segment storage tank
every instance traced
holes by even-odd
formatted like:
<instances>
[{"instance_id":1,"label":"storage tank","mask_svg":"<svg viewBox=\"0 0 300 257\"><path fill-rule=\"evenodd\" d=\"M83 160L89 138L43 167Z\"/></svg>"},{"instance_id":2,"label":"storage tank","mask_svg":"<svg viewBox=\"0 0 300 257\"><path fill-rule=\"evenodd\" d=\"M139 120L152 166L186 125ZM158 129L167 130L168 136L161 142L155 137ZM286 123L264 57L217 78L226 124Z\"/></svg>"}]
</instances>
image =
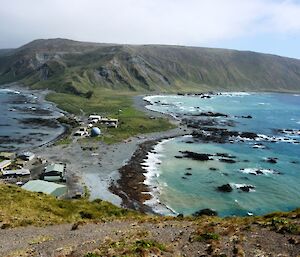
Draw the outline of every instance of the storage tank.
<instances>
[{"instance_id":1,"label":"storage tank","mask_svg":"<svg viewBox=\"0 0 300 257\"><path fill-rule=\"evenodd\" d=\"M101 134L101 130L97 127L93 127L91 131L91 136L94 137L99 136Z\"/></svg>"}]
</instances>

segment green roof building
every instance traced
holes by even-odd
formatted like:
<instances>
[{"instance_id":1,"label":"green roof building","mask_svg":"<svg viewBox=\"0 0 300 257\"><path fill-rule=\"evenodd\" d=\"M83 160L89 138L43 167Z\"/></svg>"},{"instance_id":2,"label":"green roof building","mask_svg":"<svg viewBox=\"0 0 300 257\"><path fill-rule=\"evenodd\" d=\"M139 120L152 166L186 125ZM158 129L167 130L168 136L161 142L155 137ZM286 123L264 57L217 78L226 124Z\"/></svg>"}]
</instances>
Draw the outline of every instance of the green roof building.
<instances>
[{"instance_id":1,"label":"green roof building","mask_svg":"<svg viewBox=\"0 0 300 257\"><path fill-rule=\"evenodd\" d=\"M67 193L67 187L64 185L59 184L51 182L49 182L41 180L33 180L28 182L22 186L23 189L34 192L40 192L54 196L59 197Z\"/></svg>"},{"instance_id":2,"label":"green roof building","mask_svg":"<svg viewBox=\"0 0 300 257\"><path fill-rule=\"evenodd\" d=\"M49 165L45 168L44 172L41 177L43 180L50 181L64 181L65 165L61 164L54 163Z\"/></svg>"}]
</instances>

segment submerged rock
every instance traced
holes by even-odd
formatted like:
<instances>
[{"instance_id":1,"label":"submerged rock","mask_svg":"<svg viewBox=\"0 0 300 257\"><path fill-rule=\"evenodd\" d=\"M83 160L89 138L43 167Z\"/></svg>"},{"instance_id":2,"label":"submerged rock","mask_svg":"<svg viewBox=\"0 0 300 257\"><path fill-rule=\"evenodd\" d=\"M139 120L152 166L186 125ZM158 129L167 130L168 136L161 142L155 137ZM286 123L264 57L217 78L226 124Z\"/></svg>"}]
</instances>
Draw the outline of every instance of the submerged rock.
<instances>
[{"instance_id":1,"label":"submerged rock","mask_svg":"<svg viewBox=\"0 0 300 257\"><path fill-rule=\"evenodd\" d=\"M239 189L243 191L244 192L250 192L251 189L255 189L255 187L251 185L244 185L246 186L242 186L237 189Z\"/></svg>"},{"instance_id":2,"label":"submerged rock","mask_svg":"<svg viewBox=\"0 0 300 257\"><path fill-rule=\"evenodd\" d=\"M215 211L211 209L207 208L205 209L203 209L196 212L192 214L192 216L197 217L205 215L208 216L218 216L218 213Z\"/></svg>"},{"instance_id":3,"label":"submerged rock","mask_svg":"<svg viewBox=\"0 0 300 257\"><path fill-rule=\"evenodd\" d=\"M190 158L194 160L202 161L206 161L211 160L210 157L212 155L208 154L197 153L189 151L188 151L185 151L181 152L185 158Z\"/></svg>"},{"instance_id":4,"label":"submerged rock","mask_svg":"<svg viewBox=\"0 0 300 257\"><path fill-rule=\"evenodd\" d=\"M236 163L236 161L232 159L221 158L220 160L219 158L219 161L227 163Z\"/></svg>"},{"instance_id":5,"label":"submerged rock","mask_svg":"<svg viewBox=\"0 0 300 257\"><path fill-rule=\"evenodd\" d=\"M274 164L277 163L277 158L270 157L265 160L266 162Z\"/></svg>"}]
</instances>

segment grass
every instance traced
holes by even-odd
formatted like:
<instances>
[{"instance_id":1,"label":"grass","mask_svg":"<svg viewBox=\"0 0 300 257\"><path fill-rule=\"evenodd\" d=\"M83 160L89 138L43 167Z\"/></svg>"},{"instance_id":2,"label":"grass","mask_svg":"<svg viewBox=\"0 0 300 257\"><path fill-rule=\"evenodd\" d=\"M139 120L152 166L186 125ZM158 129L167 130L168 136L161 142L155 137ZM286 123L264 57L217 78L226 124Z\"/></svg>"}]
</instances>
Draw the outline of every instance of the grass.
<instances>
[{"instance_id":1,"label":"grass","mask_svg":"<svg viewBox=\"0 0 300 257\"><path fill-rule=\"evenodd\" d=\"M135 136L141 134L168 130L175 127L165 118L158 118L152 119L143 112L136 110L133 106L132 100L133 94L126 92L117 92L101 89L103 90L95 90L93 96L89 99L79 96L69 94L57 93L52 93L47 96L47 100L54 102L58 105L58 107L68 112L80 115L84 115L86 116L90 114L96 113L101 115L119 119L119 128L107 128L103 125L101 128L104 136L94 139L84 139L87 140L100 140L109 144L119 142L132 136ZM69 143L69 141L62 141L61 144Z\"/></svg>"},{"instance_id":2,"label":"grass","mask_svg":"<svg viewBox=\"0 0 300 257\"><path fill-rule=\"evenodd\" d=\"M27 191L15 186L0 184L0 226L4 228L20 226L33 225L42 226L54 224L69 223L88 220L103 220L119 218L117 219L138 217L143 216L138 213L117 207L105 201L97 200L90 202L86 199L70 200L59 200L54 197L40 193L34 193Z\"/></svg>"},{"instance_id":3,"label":"grass","mask_svg":"<svg viewBox=\"0 0 300 257\"><path fill-rule=\"evenodd\" d=\"M64 138L60 140L59 139L56 143L55 141L55 145L69 145L72 141L72 139L68 137L66 138Z\"/></svg>"},{"instance_id":4,"label":"grass","mask_svg":"<svg viewBox=\"0 0 300 257\"><path fill-rule=\"evenodd\" d=\"M204 233L195 238L195 241L202 241L215 240L219 240L220 236L219 235L215 233L211 233L207 232L208 233Z\"/></svg>"},{"instance_id":5,"label":"grass","mask_svg":"<svg viewBox=\"0 0 300 257\"><path fill-rule=\"evenodd\" d=\"M109 240L102 244L99 248L92 252L86 254L84 257L89 257L112 256L126 256L130 257L147 256L161 256L165 252L170 252L170 249L166 245L156 241L152 239L145 238L141 239L137 239L137 235L126 236L126 237L119 241L115 241L109 242Z\"/></svg>"}]
</instances>

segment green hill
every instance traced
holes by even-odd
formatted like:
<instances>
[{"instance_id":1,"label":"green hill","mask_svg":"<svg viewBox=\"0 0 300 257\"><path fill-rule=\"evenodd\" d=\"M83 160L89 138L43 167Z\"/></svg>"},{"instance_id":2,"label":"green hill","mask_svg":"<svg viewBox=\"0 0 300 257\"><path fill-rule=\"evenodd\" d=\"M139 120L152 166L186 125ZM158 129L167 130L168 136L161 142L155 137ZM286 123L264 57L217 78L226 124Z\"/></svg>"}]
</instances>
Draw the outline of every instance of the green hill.
<instances>
[{"instance_id":1,"label":"green hill","mask_svg":"<svg viewBox=\"0 0 300 257\"><path fill-rule=\"evenodd\" d=\"M138 92L166 92L216 90L282 91L300 91L300 60L272 55L243 51L194 47L153 45L128 45L106 44L79 42L65 39L50 39L46 40L36 40L17 49L0 52L0 83L6 83L14 81L19 81L34 88L48 88L61 92L84 96L90 91L97 88Z\"/></svg>"}]
</instances>

